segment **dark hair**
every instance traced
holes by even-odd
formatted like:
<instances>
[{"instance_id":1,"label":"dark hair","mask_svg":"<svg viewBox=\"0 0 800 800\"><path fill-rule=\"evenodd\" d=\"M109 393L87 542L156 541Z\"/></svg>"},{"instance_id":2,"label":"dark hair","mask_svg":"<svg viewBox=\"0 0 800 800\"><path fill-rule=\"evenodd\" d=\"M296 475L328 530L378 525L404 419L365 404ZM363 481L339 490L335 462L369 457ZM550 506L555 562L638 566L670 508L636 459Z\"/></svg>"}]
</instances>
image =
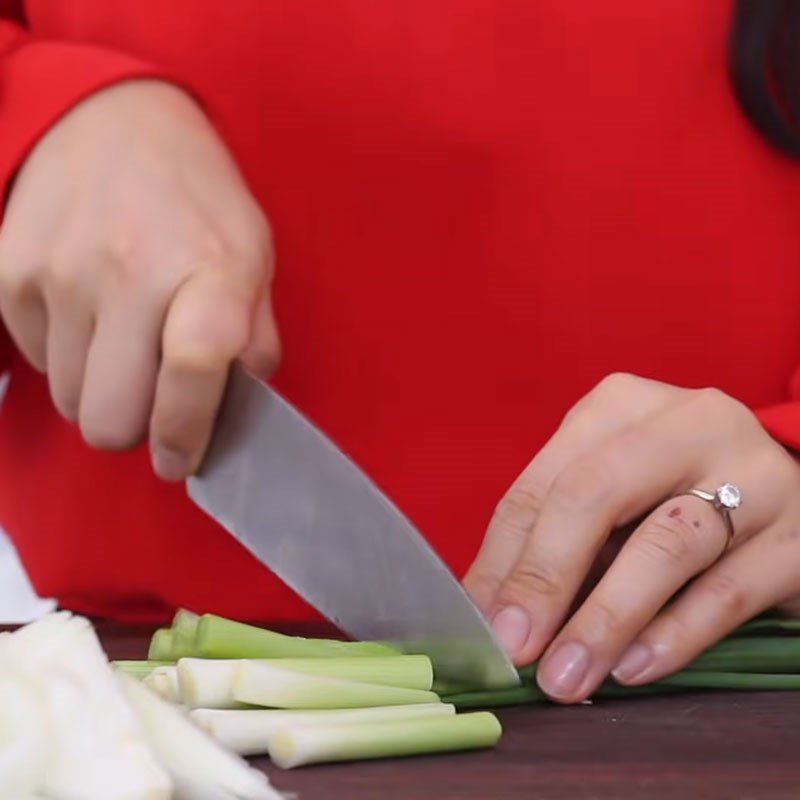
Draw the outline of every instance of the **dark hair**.
<instances>
[{"instance_id":1,"label":"dark hair","mask_svg":"<svg viewBox=\"0 0 800 800\"><path fill-rule=\"evenodd\" d=\"M754 126L775 146L785 153L800 160L800 0L737 0L730 35L729 53L731 78L736 96L744 112Z\"/></svg>"}]
</instances>

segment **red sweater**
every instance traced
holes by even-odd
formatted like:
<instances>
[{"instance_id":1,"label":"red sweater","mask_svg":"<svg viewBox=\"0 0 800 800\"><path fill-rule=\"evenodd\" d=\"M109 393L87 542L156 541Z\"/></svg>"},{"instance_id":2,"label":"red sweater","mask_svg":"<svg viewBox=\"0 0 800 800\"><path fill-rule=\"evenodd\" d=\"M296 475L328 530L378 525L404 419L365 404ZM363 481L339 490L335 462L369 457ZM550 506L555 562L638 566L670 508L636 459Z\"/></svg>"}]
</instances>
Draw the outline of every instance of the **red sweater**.
<instances>
[{"instance_id":1,"label":"red sweater","mask_svg":"<svg viewBox=\"0 0 800 800\"><path fill-rule=\"evenodd\" d=\"M740 115L726 77L726 39L731 7L721 0L539 0L203 0L28 0L25 19L0 22L0 179L5 185L39 135L85 95L124 78L155 74L188 86L207 107L275 225L279 257L277 304L286 350L277 385L351 454L408 513L458 573L477 549L494 504L573 403L606 373L622 369L682 385L715 385L758 409L770 430L787 444L800 445L800 396L791 379L800 358L800 168L768 148ZM177 604L244 617L290 618L310 611L187 500L183 488L157 482L143 450L123 455L93 452L51 406L45 384L5 345L13 382L0 417L0 521L14 539L39 591L81 611L130 619L161 617Z\"/></svg>"}]
</instances>

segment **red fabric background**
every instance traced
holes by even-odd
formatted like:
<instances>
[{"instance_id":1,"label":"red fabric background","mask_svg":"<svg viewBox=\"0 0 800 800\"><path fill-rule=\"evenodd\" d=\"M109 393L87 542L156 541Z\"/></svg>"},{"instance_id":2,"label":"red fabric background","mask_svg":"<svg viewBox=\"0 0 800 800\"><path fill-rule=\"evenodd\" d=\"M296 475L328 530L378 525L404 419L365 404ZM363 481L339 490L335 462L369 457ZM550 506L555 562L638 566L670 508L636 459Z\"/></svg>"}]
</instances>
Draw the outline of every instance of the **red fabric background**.
<instances>
[{"instance_id":1,"label":"red fabric background","mask_svg":"<svg viewBox=\"0 0 800 800\"><path fill-rule=\"evenodd\" d=\"M744 122L725 76L728 1L548 0L324 0L127 1L31 0L26 5L29 35L7 22L0 29L0 181L7 181L41 131L89 92L126 77L154 74L182 82L203 99L273 221L279 250L278 311L287 349L278 386L362 464L425 532L458 573L471 561L495 502L573 403L607 372L625 370L684 385L720 387L763 411L770 431L795 447L800 443L800 417L789 382L799 359L800 168L769 149ZM14 538L39 590L81 610L129 619L161 617L177 604L245 617L296 617L311 613L187 501L181 488L161 485L152 477L145 452L113 456L89 451L51 408L43 380L16 361L10 393L0 419L0 519Z\"/></svg>"}]
</instances>

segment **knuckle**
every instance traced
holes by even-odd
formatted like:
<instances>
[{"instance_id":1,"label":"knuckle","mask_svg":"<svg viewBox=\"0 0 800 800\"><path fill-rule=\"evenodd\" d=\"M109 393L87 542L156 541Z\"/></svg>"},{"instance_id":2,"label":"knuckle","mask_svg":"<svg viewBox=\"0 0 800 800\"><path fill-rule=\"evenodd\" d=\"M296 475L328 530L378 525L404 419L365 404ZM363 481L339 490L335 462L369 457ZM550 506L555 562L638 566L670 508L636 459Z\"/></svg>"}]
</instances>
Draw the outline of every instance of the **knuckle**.
<instances>
[{"instance_id":1,"label":"knuckle","mask_svg":"<svg viewBox=\"0 0 800 800\"><path fill-rule=\"evenodd\" d=\"M35 281L36 270L31 266L34 262L4 253L0 253L0 294L12 301L26 296L32 288Z\"/></svg>"},{"instance_id":2,"label":"knuckle","mask_svg":"<svg viewBox=\"0 0 800 800\"><path fill-rule=\"evenodd\" d=\"M562 595L563 585L562 580L557 571L547 564L540 561L535 563L531 560L523 559L514 569L503 587L503 595L506 600L511 601L532 596L549 597L556 597Z\"/></svg>"},{"instance_id":3,"label":"knuckle","mask_svg":"<svg viewBox=\"0 0 800 800\"><path fill-rule=\"evenodd\" d=\"M624 372L613 372L602 378L598 383L592 393L602 396L606 396L617 397L635 388L640 383L641 379L632 374Z\"/></svg>"},{"instance_id":4,"label":"knuckle","mask_svg":"<svg viewBox=\"0 0 800 800\"><path fill-rule=\"evenodd\" d=\"M693 402L703 415L719 424L721 422L729 422L738 428L745 421L753 423L755 418L746 406L714 386L701 389L695 390L693 394Z\"/></svg>"},{"instance_id":5,"label":"knuckle","mask_svg":"<svg viewBox=\"0 0 800 800\"><path fill-rule=\"evenodd\" d=\"M54 260L47 273L47 289L59 296L74 296L78 291L83 279L83 269L81 265L88 262L88 258L73 257L62 257Z\"/></svg>"},{"instance_id":6,"label":"knuckle","mask_svg":"<svg viewBox=\"0 0 800 800\"><path fill-rule=\"evenodd\" d=\"M707 597L724 616L738 618L743 615L747 607L747 594L739 582L727 573L721 572L712 572L702 579L697 586L697 590Z\"/></svg>"},{"instance_id":7,"label":"knuckle","mask_svg":"<svg viewBox=\"0 0 800 800\"><path fill-rule=\"evenodd\" d=\"M251 204L241 212L234 224L231 233L231 241L235 242L244 258L256 263L263 274L265 267L270 275L274 263L275 246L273 230L267 217L258 205Z\"/></svg>"},{"instance_id":8,"label":"knuckle","mask_svg":"<svg viewBox=\"0 0 800 800\"><path fill-rule=\"evenodd\" d=\"M608 465L602 464L597 459L583 459L567 467L555 478L546 500L560 509L575 512L583 512L595 510L606 501L612 490L612 485Z\"/></svg>"},{"instance_id":9,"label":"knuckle","mask_svg":"<svg viewBox=\"0 0 800 800\"><path fill-rule=\"evenodd\" d=\"M169 337L165 341L162 351L162 363L165 371L172 374L201 375L211 373L220 369L223 364L229 362L229 354L222 354L222 349L211 346L204 346L194 345L184 340L178 340L174 337Z\"/></svg>"},{"instance_id":10,"label":"knuckle","mask_svg":"<svg viewBox=\"0 0 800 800\"><path fill-rule=\"evenodd\" d=\"M162 351L162 364L169 373L203 375L217 372L227 367L245 348L247 341L247 330L238 330L234 322L225 322L220 320L216 331L201 338L172 332L164 336Z\"/></svg>"},{"instance_id":11,"label":"knuckle","mask_svg":"<svg viewBox=\"0 0 800 800\"><path fill-rule=\"evenodd\" d=\"M482 598L489 598L493 596L502 583L502 580L498 573L489 566L475 563L464 578L464 585L467 590L473 597Z\"/></svg>"},{"instance_id":12,"label":"knuckle","mask_svg":"<svg viewBox=\"0 0 800 800\"><path fill-rule=\"evenodd\" d=\"M161 446L178 453L189 453L194 449L194 445L204 438L203 431L205 426L210 427L211 421L204 422L194 414L186 414L184 409L174 405L170 407L163 407L158 410L153 427L153 439L158 442Z\"/></svg>"},{"instance_id":13,"label":"knuckle","mask_svg":"<svg viewBox=\"0 0 800 800\"><path fill-rule=\"evenodd\" d=\"M201 232L197 232L186 241L183 246L186 256L186 260L190 263L195 263L199 265L225 265L231 254L231 249L225 238L218 231L211 229L205 229Z\"/></svg>"},{"instance_id":14,"label":"knuckle","mask_svg":"<svg viewBox=\"0 0 800 800\"><path fill-rule=\"evenodd\" d=\"M127 270L141 259L142 249L140 237L134 235L128 230L120 230L107 232L103 249L109 261L120 269Z\"/></svg>"},{"instance_id":15,"label":"knuckle","mask_svg":"<svg viewBox=\"0 0 800 800\"><path fill-rule=\"evenodd\" d=\"M505 529L523 533L530 532L541 509L542 503L539 493L525 487L519 486L509 490L496 506L493 517L494 523Z\"/></svg>"},{"instance_id":16,"label":"knuckle","mask_svg":"<svg viewBox=\"0 0 800 800\"><path fill-rule=\"evenodd\" d=\"M637 550L645 556L659 562L665 561L676 564L683 563L691 554L697 543L698 538L695 529L681 517L669 517L666 512L660 512L644 523L643 527L632 543Z\"/></svg>"},{"instance_id":17,"label":"knuckle","mask_svg":"<svg viewBox=\"0 0 800 800\"><path fill-rule=\"evenodd\" d=\"M595 600L591 605L587 612L591 613L591 637L601 642L612 636L618 631L622 629L624 624L620 611L602 600Z\"/></svg>"},{"instance_id":18,"label":"knuckle","mask_svg":"<svg viewBox=\"0 0 800 800\"><path fill-rule=\"evenodd\" d=\"M666 646L664 651L668 653L677 650L690 640L692 632L690 623L672 609L667 609L658 619L656 624L658 628L658 640Z\"/></svg>"}]
</instances>

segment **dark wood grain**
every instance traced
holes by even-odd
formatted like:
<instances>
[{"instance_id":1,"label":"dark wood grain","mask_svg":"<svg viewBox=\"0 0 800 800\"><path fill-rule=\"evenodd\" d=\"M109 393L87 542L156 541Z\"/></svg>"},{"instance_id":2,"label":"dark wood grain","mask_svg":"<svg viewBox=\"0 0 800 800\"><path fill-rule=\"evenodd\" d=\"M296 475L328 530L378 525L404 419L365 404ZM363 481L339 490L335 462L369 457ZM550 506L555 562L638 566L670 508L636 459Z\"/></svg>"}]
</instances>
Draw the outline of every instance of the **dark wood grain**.
<instances>
[{"instance_id":1,"label":"dark wood grain","mask_svg":"<svg viewBox=\"0 0 800 800\"><path fill-rule=\"evenodd\" d=\"M800 693L679 694L667 697L602 702L576 707L534 706L499 711L505 732L497 751L314 767L288 772L273 769L265 758L253 762L268 772L276 786L302 800L517 800L630 800L672 798L686 800L796 800L800 797ZM148 631L100 625L100 634L111 658L145 658Z\"/></svg>"}]
</instances>

